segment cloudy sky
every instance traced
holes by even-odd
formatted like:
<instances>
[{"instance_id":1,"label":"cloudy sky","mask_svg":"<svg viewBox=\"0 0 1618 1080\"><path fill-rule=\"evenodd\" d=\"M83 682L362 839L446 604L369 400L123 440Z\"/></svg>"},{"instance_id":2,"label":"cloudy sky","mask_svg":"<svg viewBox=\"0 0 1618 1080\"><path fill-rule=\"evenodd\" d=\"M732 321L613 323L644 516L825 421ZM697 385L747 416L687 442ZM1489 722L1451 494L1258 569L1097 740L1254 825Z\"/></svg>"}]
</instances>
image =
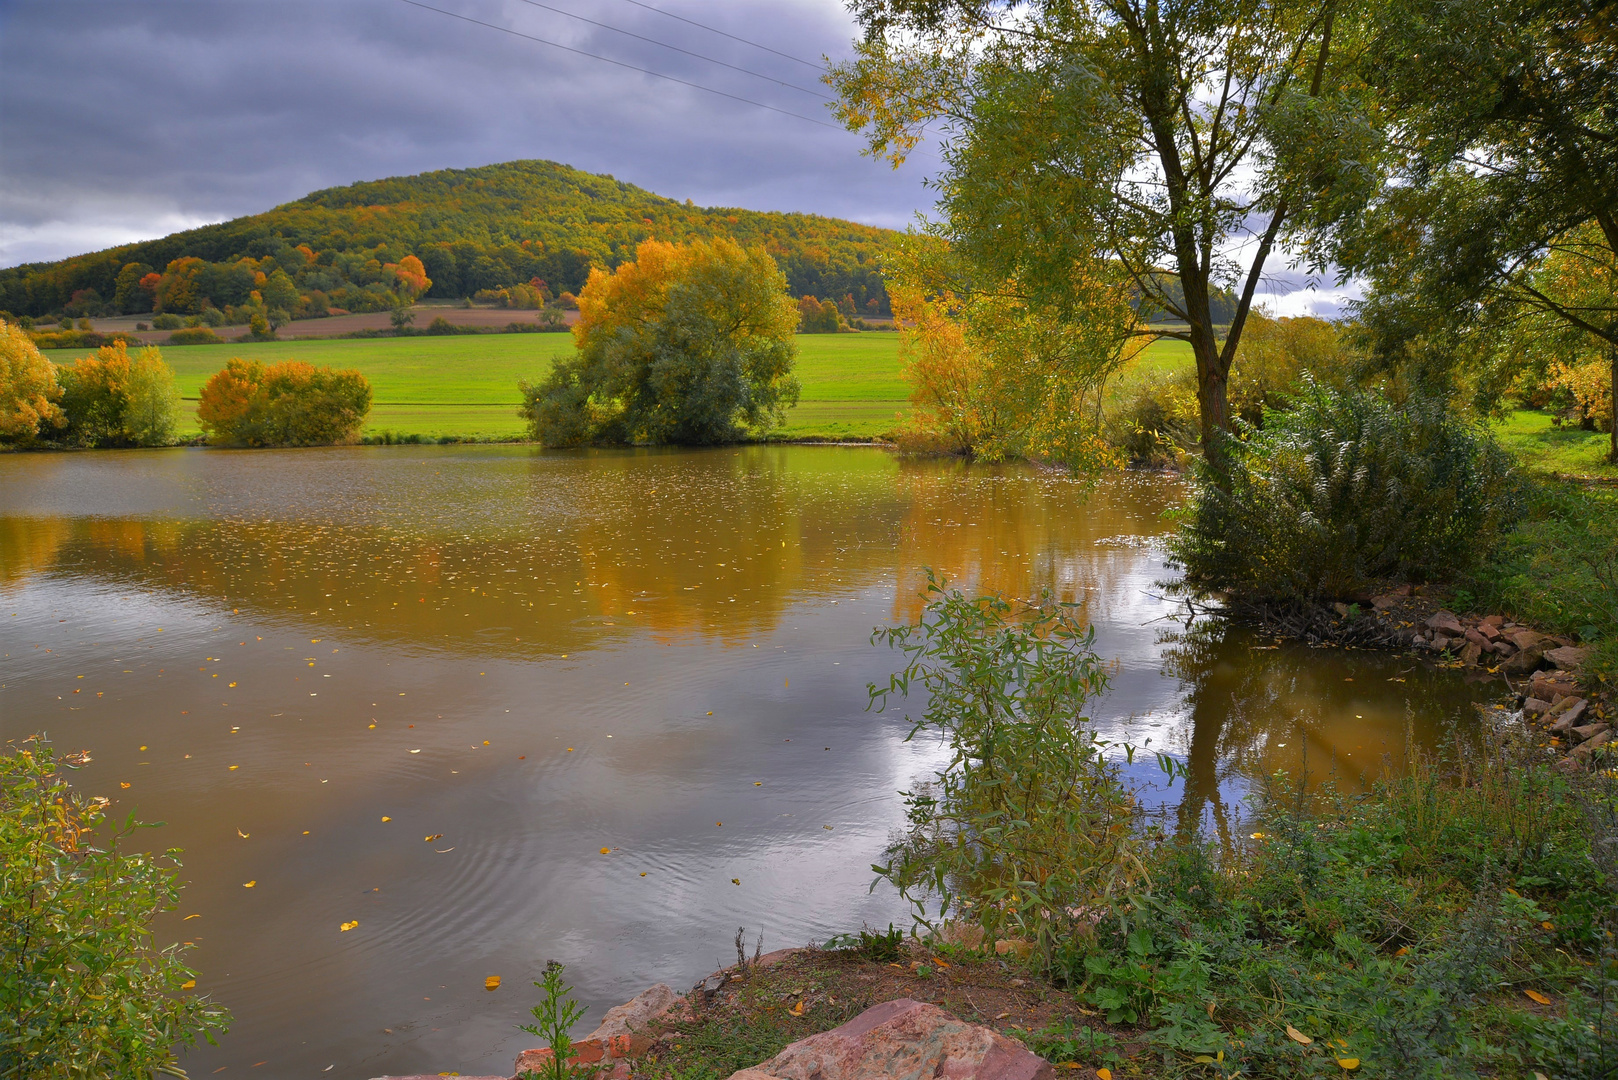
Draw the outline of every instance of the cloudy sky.
<instances>
[{"instance_id":1,"label":"cloudy sky","mask_svg":"<svg viewBox=\"0 0 1618 1080\"><path fill-rule=\"evenodd\" d=\"M316 189L386 176L528 158L551 159L700 204L814 212L899 228L932 205L924 182L934 158L896 170L860 154L861 140L838 127L827 112L817 61L846 56L856 30L840 0L107 0L0 0L0 266L52 259L267 209ZM1333 306L1324 292L1272 298L1275 307ZM1301 284L1285 274L1272 288L1283 295Z\"/></svg>"}]
</instances>

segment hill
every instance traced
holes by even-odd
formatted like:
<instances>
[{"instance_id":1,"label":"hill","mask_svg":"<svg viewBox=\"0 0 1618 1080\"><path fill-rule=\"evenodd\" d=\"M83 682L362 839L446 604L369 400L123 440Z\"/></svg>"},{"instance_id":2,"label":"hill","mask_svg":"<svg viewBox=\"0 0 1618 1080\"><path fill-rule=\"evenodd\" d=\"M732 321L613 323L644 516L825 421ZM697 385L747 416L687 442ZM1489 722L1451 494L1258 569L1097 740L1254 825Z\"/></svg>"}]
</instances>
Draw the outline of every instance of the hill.
<instances>
[{"instance_id":1,"label":"hill","mask_svg":"<svg viewBox=\"0 0 1618 1080\"><path fill-rule=\"evenodd\" d=\"M542 298L580 290L591 266L610 268L631 257L638 242L727 235L746 245L762 244L778 259L793 295L835 300L852 316L889 313L876 258L896 234L891 231L813 215L701 207L668 199L607 176L589 174L554 162L531 160L372 181L323 190L262 213L64 260L0 269L0 309L19 316L131 314L154 310L186 315L244 305L297 317L324 315L327 310L372 311L390 308L402 292L420 289L413 256L431 283L426 296L456 298L528 285ZM517 306L532 306L535 294L520 290Z\"/></svg>"}]
</instances>

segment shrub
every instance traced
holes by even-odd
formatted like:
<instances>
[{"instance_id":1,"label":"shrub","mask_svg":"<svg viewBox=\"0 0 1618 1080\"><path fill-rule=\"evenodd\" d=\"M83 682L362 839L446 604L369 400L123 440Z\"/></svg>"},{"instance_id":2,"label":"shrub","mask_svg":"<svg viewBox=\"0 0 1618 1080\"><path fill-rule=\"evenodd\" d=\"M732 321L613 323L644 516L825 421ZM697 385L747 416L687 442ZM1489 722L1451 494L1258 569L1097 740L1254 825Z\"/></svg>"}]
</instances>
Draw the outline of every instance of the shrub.
<instances>
[{"instance_id":1,"label":"shrub","mask_svg":"<svg viewBox=\"0 0 1618 1080\"><path fill-rule=\"evenodd\" d=\"M210 327L190 327L174 331L167 339L166 344L178 346L185 345L214 344L224 344L224 339L218 336Z\"/></svg>"},{"instance_id":2,"label":"shrub","mask_svg":"<svg viewBox=\"0 0 1618 1080\"><path fill-rule=\"evenodd\" d=\"M593 270L579 301L581 318L573 331L579 347L576 356L558 361L543 384L520 383L525 403L518 413L529 420L532 437L548 445L641 442L699 445L734 441L783 422L785 409L797 401L798 383L791 373L796 351L792 338L799 316L785 293L785 276L763 248L745 250L730 239L722 238L680 246L651 240L639 245L636 261L623 263L614 273Z\"/></svg>"},{"instance_id":3,"label":"shrub","mask_svg":"<svg viewBox=\"0 0 1618 1080\"><path fill-rule=\"evenodd\" d=\"M1194 370L1186 370L1162 379L1137 382L1118 391L1118 398L1107 411L1102 426L1102 437L1110 444L1126 454L1133 464L1154 467L1179 464L1200 444L1200 415Z\"/></svg>"},{"instance_id":4,"label":"shrub","mask_svg":"<svg viewBox=\"0 0 1618 1080\"><path fill-rule=\"evenodd\" d=\"M1380 580L1435 580L1462 572L1486 555L1518 513L1517 485L1506 455L1483 427L1453 412L1444 402L1413 396L1396 406L1375 392L1331 388L1307 379L1294 405L1273 415L1264 431L1238 426L1245 440L1228 442L1224 473L1199 463L1199 484L1170 548L1191 587L1226 589L1255 599L1306 599L1354 596Z\"/></svg>"},{"instance_id":5,"label":"shrub","mask_svg":"<svg viewBox=\"0 0 1618 1080\"><path fill-rule=\"evenodd\" d=\"M1046 955L1087 926L1093 907L1132 891L1138 869L1128 795L1081 712L1087 699L1107 689L1105 666L1093 649L1093 631L1080 627L1075 607L1049 600L1017 607L1001 597L970 597L949 589L929 570L926 608L917 624L877 629L872 638L905 652L907 665L884 686L869 686L873 706L918 689L928 705L907 738L923 733L940 737L950 758L933 780L904 794L909 825L887 850L887 864L872 868L894 884L928 926L926 902L936 898L938 919L953 915L982 924L989 939L1019 934L1040 943Z\"/></svg>"},{"instance_id":6,"label":"shrub","mask_svg":"<svg viewBox=\"0 0 1618 1080\"><path fill-rule=\"evenodd\" d=\"M152 327L157 330L176 330L184 327L184 320L177 314L166 312L155 316L152 322Z\"/></svg>"},{"instance_id":7,"label":"shrub","mask_svg":"<svg viewBox=\"0 0 1618 1080\"><path fill-rule=\"evenodd\" d=\"M62 395L54 367L44 358L26 330L8 323L0 324L0 441L29 446L41 433L41 427L54 431L65 421L58 403Z\"/></svg>"},{"instance_id":8,"label":"shrub","mask_svg":"<svg viewBox=\"0 0 1618 1080\"><path fill-rule=\"evenodd\" d=\"M147 347L131 358L124 340L101 348L95 356L84 357L58 372L63 389L62 408L68 424L60 440L73 445L102 447L167 445L172 442L177 423L180 400L172 370L155 347Z\"/></svg>"},{"instance_id":9,"label":"shrub","mask_svg":"<svg viewBox=\"0 0 1618 1080\"><path fill-rule=\"evenodd\" d=\"M203 430L214 444L261 447L332 444L355 442L371 404L371 387L358 371L340 371L291 360L270 366L233 357L224 369L212 376L201 392L198 414Z\"/></svg>"},{"instance_id":10,"label":"shrub","mask_svg":"<svg viewBox=\"0 0 1618 1080\"><path fill-rule=\"evenodd\" d=\"M48 1079L92 1076L145 1077L155 1071L174 1072L173 1046L212 1038L228 1026L229 1012L205 998L184 994L196 975L181 962L184 946L153 947L149 925L156 913L175 909L180 890L176 875L179 852L131 854L119 848L140 825L130 816L121 826L105 819L106 798L87 798L72 789L62 771L87 763L88 755L68 755L59 763L48 743L32 738L0 752L0 917L0 1076Z\"/></svg>"}]
</instances>

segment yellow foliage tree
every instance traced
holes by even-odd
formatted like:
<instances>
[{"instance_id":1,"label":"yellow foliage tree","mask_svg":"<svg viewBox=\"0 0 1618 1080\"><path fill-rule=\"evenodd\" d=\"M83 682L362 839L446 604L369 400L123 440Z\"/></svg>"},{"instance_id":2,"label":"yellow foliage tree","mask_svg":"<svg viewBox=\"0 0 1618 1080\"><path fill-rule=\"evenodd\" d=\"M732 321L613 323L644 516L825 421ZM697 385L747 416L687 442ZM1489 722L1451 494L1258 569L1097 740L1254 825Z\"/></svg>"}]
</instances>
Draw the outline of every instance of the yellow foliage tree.
<instances>
[{"instance_id":1,"label":"yellow foliage tree","mask_svg":"<svg viewBox=\"0 0 1618 1080\"><path fill-rule=\"evenodd\" d=\"M56 379L54 369L22 328L8 322L0 322L0 440L26 446L38 438L42 427L55 428L64 424L64 416L58 404L62 393Z\"/></svg>"},{"instance_id":2,"label":"yellow foliage tree","mask_svg":"<svg viewBox=\"0 0 1618 1080\"><path fill-rule=\"evenodd\" d=\"M410 300L428 291L432 283L426 274L424 266L420 259L413 255L407 255L396 264L389 263L383 268L395 274L398 291Z\"/></svg>"}]
</instances>

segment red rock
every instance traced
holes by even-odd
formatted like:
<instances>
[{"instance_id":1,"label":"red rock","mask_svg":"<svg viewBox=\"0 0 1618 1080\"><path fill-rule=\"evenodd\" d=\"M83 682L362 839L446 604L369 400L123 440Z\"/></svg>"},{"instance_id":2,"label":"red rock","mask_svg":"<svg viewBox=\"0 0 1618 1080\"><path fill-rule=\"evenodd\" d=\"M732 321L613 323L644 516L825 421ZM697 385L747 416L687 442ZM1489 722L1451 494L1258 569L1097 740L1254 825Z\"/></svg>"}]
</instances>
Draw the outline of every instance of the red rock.
<instances>
[{"instance_id":1,"label":"red rock","mask_svg":"<svg viewBox=\"0 0 1618 1080\"><path fill-rule=\"evenodd\" d=\"M1461 637L1464 633L1464 628L1455 614L1446 610L1439 610L1425 620L1425 625L1450 637Z\"/></svg>"},{"instance_id":2,"label":"red rock","mask_svg":"<svg viewBox=\"0 0 1618 1080\"><path fill-rule=\"evenodd\" d=\"M1578 696L1577 688L1571 681L1557 677L1557 673L1547 673L1533 676L1528 687L1528 694L1555 703L1564 697Z\"/></svg>"},{"instance_id":3,"label":"red rock","mask_svg":"<svg viewBox=\"0 0 1618 1080\"><path fill-rule=\"evenodd\" d=\"M1575 747L1569 755L1581 760L1585 760L1594 755L1597 750L1612 740L1612 733L1609 729L1599 733Z\"/></svg>"},{"instance_id":4,"label":"red rock","mask_svg":"<svg viewBox=\"0 0 1618 1080\"><path fill-rule=\"evenodd\" d=\"M645 1031L652 1021L666 1013L682 999L665 984L657 984L638 995L631 1001L608 1010L601 1024L586 1036L572 1041L571 1063L584 1064L603 1063L603 1068L609 1068L616 1062L643 1054L651 1047L653 1040ZM553 1057L549 1048L524 1050L517 1058L515 1072L520 1074L528 1070L536 1070ZM609 1074L597 1073L598 1078Z\"/></svg>"},{"instance_id":5,"label":"red rock","mask_svg":"<svg viewBox=\"0 0 1618 1080\"><path fill-rule=\"evenodd\" d=\"M1468 665L1477 665L1483 653L1483 646L1474 641L1468 641L1462 650L1459 658Z\"/></svg>"},{"instance_id":6,"label":"red rock","mask_svg":"<svg viewBox=\"0 0 1618 1080\"><path fill-rule=\"evenodd\" d=\"M1569 645L1549 650L1543 655L1560 670L1569 671L1578 669L1588 658L1592 650L1587 647L1577 647Z\"/></svg>"},{"instance_id":7,"label":"red rock","mask_svg":"<svg viewBox=\"0 0 1618 1080\"><path fill-rule=\"evenodd\" d=\"M1552 707L1550 702L1532 697L1524 699L1522 710L1526 716L1542 715L1548 712Z\"/></svg>"},{"instance_id":8,"label":"red rock","mask_svg":"<svg viewBox=\"0 0 1618 1080\"><path fill-rule=\"evenodd\" d=\"M1547 640L1547 636L1534 631L1525 629L1512 631L1505 635L1518 649L1522 650L1541 643Z\"/></svg>"},{"instance_id":9,"label":"red rock","mask_svg":"<svg viewBox=\"0 0 1618 1080\"><path fill-rule=\"evenodd\" d=\"M1560 702L1547 714L1546 719L1551 721L1551 731L1558 733L1570 732L1586 712L1587 704L1583 698L1565 698L1563 702L1571 702L1565 708Z\"/></svg>"},{"instance_id":10,"label":"red rock","mask_svg":"<svg viewBox=\"0 0 1618 1080\"><path fill-rule=\"evenodd\" d=\"M1586 741L1603 732L1610 730L1610 726L1600 721L1591 724L1574 727L1569 732L1581 742Z\"/></svg>"},{"instance_id":11,"label":"red rock","mask_svg":"<svg viewBox=\"0 0 1618 1080\"><path fill-rule=\"evenodd\" d=\"M1519 645L1519 650L1506 660L1504 666L1506 671L1511 674L1528 674L1537 669L1542 663L1544 648L1543 644L1531 643L1525 646Z\"/></svg>"},{"instance_id":12,"label":"red rock","mask_svg":"<svg viewBox=\"0 0 1618 1080\"><path fill-rule=\"evenodd\" d=\"M1480 627L1488 627L1492 630L1498 632L1499 628L1504 625L1505 620L1504 616L1498 615L1491 615L1483 618L1480 622Z\"/></svg>"},{"instance_id":13,"label":"red rock","mask_svg":"<svg viewBox=\"0 0 1618 1080\"><path fill-rule=\"evenodd\" d=\"M440 1080L444 1074L415 1074L407 1076L388 1076L373 1078L373 1080ZM506 1076L463 1076L458 1080L510 1080Z\"/></svg>"},{"instance_id":14,"label":"red rock","mask_svg":"<svg viewBox=\"0 0 1618 1080\"><path fill-rule=\"evenodd\" d=\"M1476 628L1468 628L1464 635L1467 641L1477 645L1481 649L1490 645L1490 639L1484 635Z\"/></svg>"},{"instance_id":15,"label":"red rock","mask_svg":"<svg viewBox=\"0 0 1618 1080\"><path fill-rule=\"evenodd\" d=\"M1585 770L1581 762L1571 757L1564 757L1554 763L1552 768L1559 772L1569 776L1582 774Z\"/></svg>"},{"instance_id":16,"label":"red rock","mask_svg":"<svg viewBox=\"0 0 1618 1080\"><path fill-rule=\"evenodd\" d=\"M1498 641L1501 635L1497 625L1490 622L1489 619L1484 619L1477 625L1476 630L1486 641L1493 642Z\"/></svg>"},{"instance_id":17,"label":"red rock","mask_svg":"<svg viewBox=\"0 0 1618 1080\"><path fill-rule=\"evenodd\" d=\"M1052 1080L1056 1074L1051 1065L1016 1042L986 1027L969 1024L935 1006L900 998L874 1006L842 1026L793 1043L771 1059L733 1074L730 1080L892 1080L896 1078L931 1078L935 1080Z\"/></svg>"}]
</instances>

